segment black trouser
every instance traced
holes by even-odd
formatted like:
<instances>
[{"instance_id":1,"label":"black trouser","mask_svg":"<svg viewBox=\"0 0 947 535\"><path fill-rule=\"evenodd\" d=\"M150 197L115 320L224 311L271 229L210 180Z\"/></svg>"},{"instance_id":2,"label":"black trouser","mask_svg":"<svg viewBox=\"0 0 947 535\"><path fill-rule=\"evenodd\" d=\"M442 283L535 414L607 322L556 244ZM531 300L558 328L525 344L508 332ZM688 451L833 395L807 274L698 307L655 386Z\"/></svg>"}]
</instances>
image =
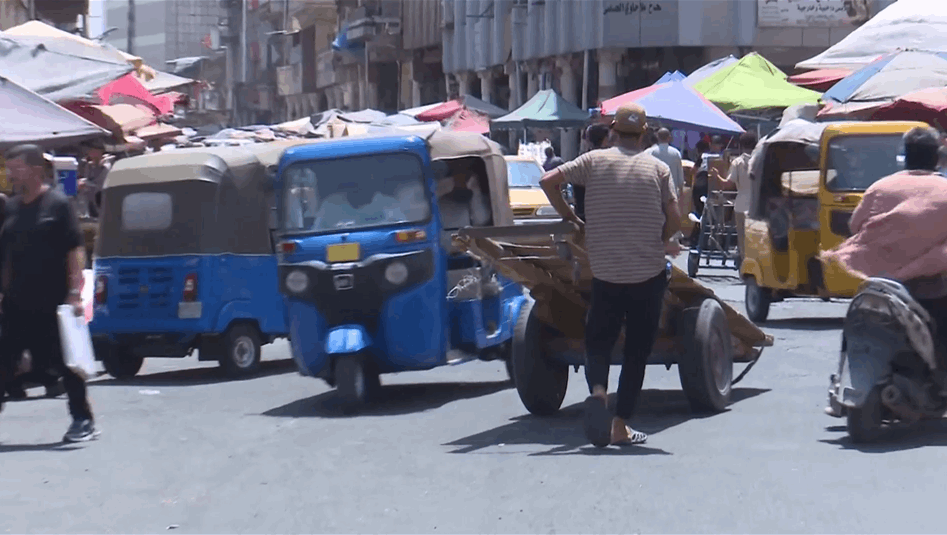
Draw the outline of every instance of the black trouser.
<instances>
[{"instance_id":1,"label":"black trouser","mask_svg":"<svg viewBox=\"0 0 947 535\"><path fill-rule=\"evenodd\" d=\"M14 310L12 307L4 309L0 342L0 391L4 390L7 383L14 380L15 372L24 351L28 350L31 354L33 370L43 371L51 368L57 371L63 378L63 385L67 393L70 413L74 419L92 419L93 417L88 401L85 382L75 373L65 366L61 346L57 316L55 311L39 313Z\"/></svg>"},{"instance_id":2,"label":"black trouser","mask_svg":"<svg viewBox=\"0 0 947 535\"><path fill-rule=\"evenodd\" d=\"M586 186L573 185L574 210L580 219L585 220L585 200Z\"/></svg>"},{"instance_id":3,"label":"black trouser","mask_svg":"<svg viewBox=\"0 0 947 535\"><path fill-rule=\"evenodd\" d=\"M586 377L590 393L595 385L607 388L611 356L624 324L625 330L624 356L617 394L616 416L628 420L632 415L643 384L645 369L657 335L663 301L667 284L667 274L663 269L660 274L644 282L633 284L615 284L593 278L591 302L586 328Z\"/></svg>"}]
</instances>

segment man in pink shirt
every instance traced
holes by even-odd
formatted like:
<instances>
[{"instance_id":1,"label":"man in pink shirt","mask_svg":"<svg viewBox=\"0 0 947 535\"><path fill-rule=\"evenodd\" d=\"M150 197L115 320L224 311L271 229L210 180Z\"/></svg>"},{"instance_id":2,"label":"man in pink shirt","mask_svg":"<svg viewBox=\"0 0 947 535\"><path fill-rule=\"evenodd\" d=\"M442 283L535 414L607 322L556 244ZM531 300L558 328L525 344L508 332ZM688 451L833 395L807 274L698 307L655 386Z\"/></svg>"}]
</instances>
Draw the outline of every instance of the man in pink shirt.
<instances>
[{"instance_id":1,"label":"man in pink shirt","mask_svg":"<svg viewBox=\"0 0 947 535\"><path fill-rule=\"evenodd\" d=\"M905 134L905 170L881 179L868 188L861 202L852 215L849 225L853 235L834 250L823 253L822 260L838 263L854 274L863 277L885 277L901 281L931 314L938 325L941 339L947 344L947 223L947 179L937 172L941 142L938 132L931 128L914 128Z\"/></svg>"}]
</instances>

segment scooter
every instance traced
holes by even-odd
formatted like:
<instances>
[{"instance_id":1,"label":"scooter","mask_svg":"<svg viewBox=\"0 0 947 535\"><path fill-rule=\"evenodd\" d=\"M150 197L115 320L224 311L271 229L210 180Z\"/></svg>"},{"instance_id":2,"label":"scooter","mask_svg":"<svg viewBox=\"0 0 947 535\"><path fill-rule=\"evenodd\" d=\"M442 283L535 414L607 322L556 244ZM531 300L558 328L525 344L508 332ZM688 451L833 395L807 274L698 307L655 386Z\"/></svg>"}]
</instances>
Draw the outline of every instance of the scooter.
<instances>
[{"instance_id":1,"label":"scooter","mask_svg":"<svg viewBox=\"0 0 947 535\"><path fill-rule=\"evenodd\" d=\"M844 321L842 345L837 372L830 379L828 415L847 419L847 432L854 443L867 443L879 440L888 426L895 424L911 424L923 419L941 418L947 411L947 388L943 366L938 356L934 336L937 327L928 312L900 282L884 278L872 278L864 282L851 302Z\"/></svg>"}]
</instances>

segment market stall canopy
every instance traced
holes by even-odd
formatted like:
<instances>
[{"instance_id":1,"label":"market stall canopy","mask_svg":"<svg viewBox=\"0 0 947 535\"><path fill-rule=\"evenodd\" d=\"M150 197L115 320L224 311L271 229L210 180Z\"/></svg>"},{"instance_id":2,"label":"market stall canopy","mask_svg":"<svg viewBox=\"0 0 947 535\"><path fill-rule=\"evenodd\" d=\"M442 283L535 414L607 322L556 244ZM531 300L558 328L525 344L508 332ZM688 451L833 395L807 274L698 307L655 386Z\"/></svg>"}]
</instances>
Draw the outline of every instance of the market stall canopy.
<instances>
[{"instance_id":1,"label":"market stall canopy","mask_svg":"<svg viewBox=\"0 0 947 535\"><path fill-rule=\"evenodd\" d=\"M161 71L155 71L155 76L150 79L146 79L137 72L135 74L136 79L151 93L157 95L198 83L197 81Z\"/></svg>"},{"instance_id":2,"label":"market stall canopy","mask_svg":"<svg viewBox=\"0 0 947 535\"><path fill-rule=\"evenodd\" d=\"M118 138L123 138L134 133L138 130L156 123L156 117L147 110L128 104L106 105L94 105L78 102L73 102L64 105L71 111L89 121L110 131Z\"/></svg>"},{"instance_id":3,"label":"market stall canopy","mask_svg":"<svg viewBox=\"0 0 947 535\"><path fill-rule=\"evenodd\" d=\"M752 53L745 56L735 63L719 70L692 87L727 113L774 108L784 108L801 103L816 103L820 97L819 93L793 85L786 80L787 76L767 60L757 53Z\"/></svg>"},{"instance_id":4,"label":"market stall canopy","mask_svg":"<svg viewBox=\"0 0 947 535\"><path fill-rule=\"evenodd\" d=\"M738 62L739 61L734 55L729 55L729 56L715 60L698 69L685 78L685 83L690 86L692 86L696 84L717 72Z\"/></svg>"},{"instance_id":5,"label":"market stall canopy","mask_svg":"<svg viewBox=\"0 0 947 535\"><path fill-rule=\"evenodd\" d=\"M421 124L416 118L399 113L387 116L386 118L379 122L379 124L397 126L401 126Z\"/></svg>"},{"instance_id":6,"label":"market stall canopy","mask_svg":"<svg viewBox=\"0 0 947 535\"><path fill-rule=\"evenodd\" d=\"M462 109L445 123L445 130L465 132L470 132L482 134L486 134L490 132L490 118L483 114L467 109Z\"/></svg>"},{"instance_id":7,"label":"market stall canopy","mask_svg":"<svg viewBox=\"0 0 947 535\"><path fill-rule=\"evenodd\" d=\"M492 126L501 129L513 129L529 127L562 128L581 127L589 120L589 113L568 101L551 89L546 89L538 92L529 100L519 108L502 117L492 121Z\"/></svg>"},{"instance_id":8,"label":"market stall canopy","mask_svg":"<svg viewBox=\"0 0 947 535\"><path fill-rule=\"evenodd\" d=\"M684 74L677 70L672 72L668 71L657 80L653 85L661 84L674 81L683 81L686 77Z\"/></svg>"},{"instance_id":9,"label":"market stall canopy","mask_svg":"<svg viewBox=\"0 0 947 535\"><path fill-rule=\"evenodd\" d=\"M441 121L446 120L452 117L459 111L465 108L488 116L492 118L497 118L506 115L509 111L469 95L463 95L460 98L446 102L438 106L420 113L414 117L419 121L424 122Z\"/></svg>"},{"instance_id":10,"label":"market stall canopy","mask_svg":"<svg viewBox=\"0 0 947 535\"><path fill-rule=\"evenodd\" d=\"M687 86L680 80L669 83L654 85L615 97L602 103L601 114L610 117L622 105L634 102L644 107L649 119L655 119L668 128L697 130L711 133L734 134L744 133L744 129L694 89Z\"/></svg>"},{"instance_id":11,"label":"market stall canopy","mask_svg":"<svg viewBox=\"0 0 947 535\"><path fill-rule=\"evenodd\" d=\"M174 109L174 101L166 95L154 95L146 89L144 85L132 74L128 74L98 89L97 94L102 104L106 105L119 104L141 104L149 107L159 116L172 113Z\"/></svg>"},{"instance_id":12,"label":"market stall canopy","mask_svg":"<svg viewBox=\"0 0 947 535\"><path fill-rule=\"evenodd\" d=\"M852 73L849 69L821 69L795 75L789 77L788 81L798 86L806 88L815 91L825 92L834 85Z\"/></svg>"},{"instance_id":13,"label":"market stall canopy","mask_svg":"<svg viewBox=\"0 0 947 535\"><path fill-rule=\"evenodd\" d=\"M444 104L444 102L439 102L437 103L429 104L421 106L400 111L399 114L406 115L415 118L419 114L435 108Z\"/></svg>"},{"instance_id":14,"label":"market stall canopy","mask_svg":"<svg viewBox=\"0 0 947 535\"><path fill-rule=\"evenodd\" d=\"M887 55L883 58L874 62L851 74L836 84L823 95L823 100L846 103L853 102L868 102L889 101L911 92L930 88L947 86L947 52L900 51Z\"/></svg>"},{"instance_id":15,"label":"market stall canopy","mask_svg":"<svg viewBox=\"0 0 947 535\"><path fill-rule=\"evenodd\" d=\"M890 103L880 107L871 114L871 119L881 121L923 121L943 131L947 129L947 86L920 90L901 96Z\"/></svg>"},{"instance_id":16,"label":"market stall canopy","mask_svg":"<svg viewBox=\"0 0 947 535\"><path fill-rule=\"evenodd\" d=\"M181 129L167 124L155 124L143 127L135 131L134 136L146 141L151 141L163 138L169 138L178 136L182 133Z\"/></svg>"},{"instance_id":17,"label":"market stall canopy","mask_svg":"<svg viewBox=\"0 0 947 535\"><path fill-rule=\"evenodd\" d=\"M302 136L307 136L315 134L315 128L312 123L310 117L304 117L299 119L278 124L273 127L273 131L279 131Z\"/></svg>"},{"instance_id":18,"label":"market stall canopy","mask_svg":"<svg viewBox=\"0 0 947 535\"><path fill-rule=\"evenodd\" d=\"M126 62L121 63L85 58L54 50L44 44L2 34L0 38L0 73L28 89L56 102L82 99L92 96L96 90L132 71L133 67Z\"/></svg>"},{"instance_id":19,"label":"market stall canopy","mask_svg":"<svg viewBox=\"0 0 947 535\"><path fill-rule=\"evenodd\" d=\"M142 58L128 54L106 43L97 42L69 32L64 31L39 21L33 20L6 30L2 33L12 36L42 40L47 43L54 41L61 41L73 54L90 59L101 59L114 62L123 62L131 64L136 69L143 67Z\"/></svg>"},{"instance_id":20,"label":"market stall canopy","mask_svg":"<svg viewBox=\"0 0 947 535\"><path fill-rule=\"evenodd\" d=\"M926 0L898 0L880 12L840 41L820 54L801 62L795 66L800 69L833 69L837 68L855 70L899 49L927 50L937 52L947 52L947 2Z\"/></svg>"},{"instance_id":21,"label":"market stall canopy","mask_svg":"<svg viewBox=\"0 0 947 535\"><path fill-rule=\"evenodd\" d=\"M51 101L4 77L0 77L0 115L3 126L0 130L0 150L5 150L18 143L35 143L48 148L70 144L93 138L107 137L109 133L103 129Z\"/></svg>"}]
</instances>

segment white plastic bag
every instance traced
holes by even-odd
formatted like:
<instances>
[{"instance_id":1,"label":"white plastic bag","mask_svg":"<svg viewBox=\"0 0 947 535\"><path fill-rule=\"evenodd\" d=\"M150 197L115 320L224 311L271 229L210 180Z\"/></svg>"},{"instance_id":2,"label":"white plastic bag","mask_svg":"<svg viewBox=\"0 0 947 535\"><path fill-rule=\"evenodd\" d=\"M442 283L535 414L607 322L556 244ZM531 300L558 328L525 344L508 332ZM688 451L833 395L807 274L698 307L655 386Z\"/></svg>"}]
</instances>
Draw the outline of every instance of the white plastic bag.
<instances>
[{"instance_id":1,"label":"white plastic bag","mask_svg":"<svg viewBox=\"0 0 947 535\"><path fill-rule=\"evenodd\" d=\"M71 370L86 380L94 376L96 369L94 354L89 328L84 317L75 315L73 307L69 305L60 305L57 310L60 335L64 362L67 368Z\"/></svg>"}]
</instances>

